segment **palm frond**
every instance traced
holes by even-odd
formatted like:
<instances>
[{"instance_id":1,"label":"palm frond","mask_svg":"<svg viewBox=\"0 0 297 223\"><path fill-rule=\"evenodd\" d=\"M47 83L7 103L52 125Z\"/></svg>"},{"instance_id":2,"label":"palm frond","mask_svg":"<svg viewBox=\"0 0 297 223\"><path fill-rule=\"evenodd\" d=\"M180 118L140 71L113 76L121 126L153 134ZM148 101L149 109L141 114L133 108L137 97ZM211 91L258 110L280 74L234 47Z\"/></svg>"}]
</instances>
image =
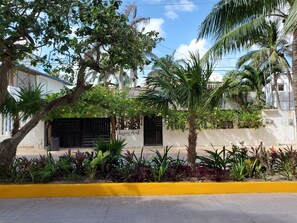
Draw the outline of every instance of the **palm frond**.
<instances>
[{"instance_id":1,"label":"palm frond","mask_svg":"<svg viewBox=\"0 0 297 223\"><path fill-rule=\"evenodd\" d=\"M234 29L262 15L267 16L277 8L281 7L287 3L283 0L221 0L213 7L210 13L204 20L200 26L199 29L198 39L207 37L212 36L216 41Z\"/></svg>"},{"instance_id":2,"label":"palm frond","mask_svg":"<svg viewBox=\"0 0 297 223\"><path fill-rule=\"evenodd\" d=\"M296 32L297 30L297 1L294 1L294 2L292 6L289 14L285 22L283 30L283 34L287 34L289 33Z\"/></svg>"},{"instance_id":3,"label":"palm frond","mask_svg":"<svg viewBox=\"0 0 297 223\"><path fill-rule=\"evenodd\" d=\"M242 50L247 49L253 46L255 43L254 39L250 38L252 36L260 36L261 33L263 29L263 25L266 23L264 15L259 17L254 19L242 25L237 27L226 34L216 41L216 42L208 51L204 56L206 58L211 58L222 57L223 54Z\"/></svg>"}]
</instances>

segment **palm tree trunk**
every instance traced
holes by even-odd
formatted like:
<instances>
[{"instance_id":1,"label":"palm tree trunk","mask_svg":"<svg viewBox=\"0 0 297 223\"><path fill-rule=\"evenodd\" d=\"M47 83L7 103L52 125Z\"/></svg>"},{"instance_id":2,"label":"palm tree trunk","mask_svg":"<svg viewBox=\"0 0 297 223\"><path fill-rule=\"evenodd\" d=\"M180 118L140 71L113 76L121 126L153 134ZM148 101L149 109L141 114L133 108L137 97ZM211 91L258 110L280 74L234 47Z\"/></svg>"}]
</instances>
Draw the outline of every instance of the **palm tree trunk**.
<instances>
[{"instance_id":1,"label":"palm tree trunk","mask_svg":"<svg viewBox=\"0 0 297 223\"><path fill-rule=\"evenodd\" d=\"M188 164L193 170L195 167L197 154L196 150L197 140L196 123L196 116L195 114L191 114L189 118L189 130L188 141L187 156L188 160Z\"/></svg>"},{"instance_id":2,"label":"palm tree trunk","mask_svg":"<svg viewBox=\"0 0 297 223\"><path fill-rule=\"evenodd\" d=\"M274 84L273 86L275 94L277 104L277 108L281 110L282 110L280 100L278 88L277 82L278 76L279 75L275 73L273 74L274 80Z\"/></svg>"},{"instance_id":3,"label":"palm tree trunk","mask_svg":"<svg viewBox=\"0 0 297 223\"><path fill-rule=\"evenodd\" d=\"M297 125L296 127L297 121L297 32L296 30L293 34L293 45L292 66L292 88L294 100L295 116L296 123L295 124L295 131L297 131ZM296 144L296 140L295 138L295 142ZM296 132L295 135L297 135Z\"/></svg>"}]
</instances>

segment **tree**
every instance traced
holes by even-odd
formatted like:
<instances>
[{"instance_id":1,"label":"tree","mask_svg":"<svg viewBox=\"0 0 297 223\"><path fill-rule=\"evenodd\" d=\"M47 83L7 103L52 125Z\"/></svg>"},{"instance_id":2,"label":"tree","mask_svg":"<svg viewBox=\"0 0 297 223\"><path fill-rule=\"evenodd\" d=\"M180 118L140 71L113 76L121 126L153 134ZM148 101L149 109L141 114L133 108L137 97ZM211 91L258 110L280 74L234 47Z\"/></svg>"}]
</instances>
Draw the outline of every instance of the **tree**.
<instances>
[{"instance_id":1,"label":"tree","mask_svg":"<svg viewBox=\"0 0 297 223\"><path fill-rule=\"evenodd\" d=\"M203 62L198 55L191 54L190 59L181 63L171 63L170 57L162 58L157 61L157 65L150 75L146 78L147 90L139 97L146 101L149 105L154 106L160 111L162 111L166 114L169 114L170 109L179 110L185 110L188 115L188 126L189 130L188 141L188 164L193 168L195 167L196 157L197 154L196 149L197 142L196 121L203 118L204 114L215 106L219 101L223 91L223 87L212 91L208 87L208 80L213 71L213 63L209 61Z\"/></svg>"},{"instance_id":2,"label":"tree","mask_svg":"<svg viewBox=\"0 0 297 223\"><path fill-rule=\"evenodd\" d=\"M0 59L1 65L0 69L1 81L3 76L7 77L9 70L5 64L13 64L16 60L24 57L35 49L33 43L44 43L37 34L44 34L45 43L51 44L53 50L48 61L49 65L53 60L61 65L55 68L66 73L66 75L75 75L76 82L74 89L64 91L63 95L48 102L43 105L39 109L24 126L19 129L11 138L5 140L0 143L0 169L6 170L12 162L15 156L17 146L22 140L38 123L45 115L56 107L66 105L77 100L84 91L90 89L91 85L86 82L85 77L88 72L94 71L98 74L110 71L115 66L119 64L131 65L128 61L135 61L134 58L139 58L142 52L131 50L131 45L136 45L141 43L142 38L151 39L154 33L137 35L137 38L130 34L135 33L135 29L127 24L127 18L118 12L119 5L118 1L103 2L95 0L73 1L62 1L44 1L40 0L35 2L13 1L5 1L1 6L1 38L0 42L5 50L0 55ZM30 31L34 28L36 24L39 24L39 30L36 35L28 36L25 31ZM45 38L49 36L48 32L56 37L57 43L51 39ZM48 10L53 6L48 16L42 12ZM24 45L17 41L24 40L29 43ZM22 57L16 57L19 50L21 53ZM22 13L31 15L31 17L26 16L22 17ZM17 16L12 15L18 10L23 13L17 12ZM24 22L26 29L20 28ZM59 14L59 8L63 8L61 14ZM64 2L70 4L65 7ZM16 25L16 27L11 28L12 25ZM35 24L35 17L38 17ZM40 11L35 12L35 8ZM21 21L21 26L17 24ZM70 28L74 29L73 33ZM55 33L63 33L60 35Z\"/></svg>"},{"instance_id":3,"label":"tree","mask_svg":"<svg viewBox=\"0 0 297 223\"><path fill-rule=\"evenodd\" d=\"M30 116L35 114L45 102L42 98L42 93L41 86L35 87L37 88L33 88L30 86L27 88L22 88L18 91L16 95L13 96L9 94L6 95L6 99L4 103L4 105L0 111L3 114L9 116L13 119L13 127L11 132L11 136L14 136L18 131L20 127L20 122L21 120L26 121Z\"/></svg>"},{"instance_id":4,"label":"tree","mask_svg":"<svg viewBox=\"0 0 297 223\"><path fill-rule=\"evenodd\" d=\"M248 109L250 105L248 101L248 92L256 92L256 100L254 105L259 108L263 107L265 101L263 89L266 83L265 76L263 72L256 69L251 66L246 65L240 70L236 71L232 71L226 74L224 82L229 82L229 88L227 92L229 98L233 100L239 104L242 108Z\"/></svg>"},{"instance_id":5,"label":"tree","mask_svg":"<svg viewBox=\"0 0 297 223\"><path fill-rule=\"evenodd\" d=\"M143 66L146 62L147 60L145 56L145 53L151 53L152 50L155 44L148 39L148 41L143 43L142 47L138 44L130 47L140 47L144 49L142 52L143 53L142 58L137 58L137 62L136 60L132 67L127 67L125 68L130 68L130 83L132 83L135 87L137 76L137 69L139 65ZM137 17L137 6L134 2L133 4L127 5L125 9L124 14L126 17L130 26L136 28L137 30L137 26L141 23L145 23L143 24L149 23L150 18L146 17ZM120 67L119 70L119 89L123 91L124 85L124 76L128 76L124 71L124 67ZM139 35L138 34L143 32L143 30L134 33L135 36ZM160 40L159 38L158 41Z\"/></svg>"},{"instance_id":6,"label":"tree","mask_svg":"<svg viewBox=\"0 0 297 223\"><path fill-rule=\"evenodd\" d=\"M280 18L284 23L283 34L293 34L292 51L293 52L292 59L292 68L293 74L292 87L294 95L295 113L297 110L297 18L297 1L291 0L255 0L251 1L235 0L222 0L215 4L210 13L204 20L200 26L198 38L212 36L216 41L215 45L208 54L215 54L220 56L224 53L230 52L243 49L247 49L252 46L254 39L258 37L259 33L264 29L263 25L267 23L268 19Z\"/></svg>"},{"instance_id":7,"label":"tree","mask_svg":"<svg viewBox=\"0 0 297 223\"><path fill-rule=\"evenodd\" d=\"M279 21L267 21L263 26L263 28L257 37L258 38L253 38L252 42L259 48L249 52L243 56L239 58L237 63L237 67L241 67L245 64L247 64L251 67L255 67L256 69L260 70L261 75L264 76L273 78L272 92L275 92L276 97L277 101L277 107L281 109L281 105L277 85L277 81L280 75L285 74L288 78L290 84L291 80L290 66L284 54L288 54L287 50L289 44L288 40L281 35Z\"/></svg>"},{"instance_id":8,"label":"tree","mask_svg":"<svg viewBox=\"0 0 297 223\"><path fill-rule=\"evenodd\" d=\"M0 3L0 77L0 108L5 100L6 91L8 84L9 75L16 62L30 56L33 53L45 46L50 47L53 52L61 51L61 53L65 52L65 47L68 43L68 35L71 34L71 10L75 5L74 1L67 0L62 2L53 0L51 1L40 0L30 1L19 1L5 0ZM31 63L35 64L39 62L47 63L48 57L49 56L43 55L43 57L31 57Z\"/></svg>"}]
</instances>

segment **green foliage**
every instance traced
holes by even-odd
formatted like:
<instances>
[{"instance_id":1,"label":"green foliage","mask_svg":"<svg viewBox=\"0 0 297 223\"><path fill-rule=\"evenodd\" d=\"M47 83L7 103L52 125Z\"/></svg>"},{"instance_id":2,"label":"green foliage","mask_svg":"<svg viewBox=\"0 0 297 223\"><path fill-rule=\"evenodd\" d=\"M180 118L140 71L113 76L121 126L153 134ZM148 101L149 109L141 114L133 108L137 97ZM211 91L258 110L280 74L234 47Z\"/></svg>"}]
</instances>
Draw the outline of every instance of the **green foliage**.
<instances>
[{"instance_id":1,"label":"green foliage","mask_svg":"<svg viewBox=\"0 0 297 223\"><path fill-rule=\"evenodd\" d=\"M42 92L41 87L40 85L35 88L31 86L30 86L26 88L20 88L16 95L12 96L11 94L7 94L5 102L3 108L2 106L0 112L1 112L7 115L11 115L13 117L20 115L20 116L24 121L32 115L36 113L45 102L45 101L42 97Z\"/></svg>"},{"instance_id":2,"label":"green foliage","mask_svg":"<svg viewBox=\"0 0 297 223\"><path fill-rule=\"evenodd\" d=\"M165 152L153 151L151 158L144 157L142 149L139 155L129 151L119 157L118 161L110 164L109 157L112 155L110 151L98 151L94 157L92 153L83 153L78 151L74 155L69 151L55 161L51 155L30 159L25 157L17 158L12 166L8 175L0 175L1 182L25 183L29 182L38 183L44 183L59 180L84 180L87 178L92 181L97 177L108 181L119 182L150 182L173 181L187 181L191 180L207 181L212 180L217 181L228 180L243 181L249 179L263 177L268 180L275 176L284 178L288 180L292 180L296 179L297 156L297 152L291 148L281 149L276 150L273 148L267 150L261 145L255 148L249 148L242 146L233 146L228 150L223 147L222 150L205 151L205 155L197 157L199 161L193 170L184 160L179 158L179 153L175 159L169 155L170 147L163 148Z\"/></svg>"},{"instance_id":3,"label":"green foliage","mask_svg":"<svg viewBox=\"0 0 297 223\"><path fill-rule=\"evenodd\" d=\"M297 151L292 149L292 146L291 148L283 149L285 150L279 149L279 150L274 152L275 158L275 168L276 172L277 172L288 180L292 180L295 175L296 175L297 161Z\"/></svg>"},{"instance_id":4,"label":"green foliage","mask_svg":"<svg viewBox=\"0 0 297 223\"><path fill-rule=\"evenodd\" d=\"M166 147L164 150L163 156L158 150L156 150L151 162L153 176L155 181L160 181L163 179L171 164L172 159L168 155L168 153L171 147Z\"/></svg>"},{"instance_id":5,"label":"green foliage","mask_svg":"<svg viewBox=\"0 0 297 223\"><path fill-rule=\"evenodd\" d=\"M80 100L73 104L68 106L59 107L51 112L46 118L46 120L50 121L57 118L86 118L109 117L113 116L122 117L136 117L142 115L146 115L153 114L156 110L151 110L141 101L134 98L129 97L127 91L118 91L115 89L111 89L103 87L98 85L85 92L81 97Z\"/></svg>"},{"instance_id":6,"label":"green foliage","mask_svg":"<svg viewBox=\"0 0 297 223\"><path fill-rule=\"evenodd\" d=\"M258 111L249 112L245 112L241 111L239 114L238 119L238 127L241 128L258 128L263 126L263 123L260 112Z\"/></svg>"},{"instance_id":7,"label":"green foliage","mask_svg":"<svg viewBox=\"0 0 297 223\"><path fill-rule=\"evenodd\" d=\"M230 166L230 158L228 154L228 152L224 146L223 149L219 151L218 149L214 149L214 151L209 150L205 150L205 151L207 154L207 156L197 156L197 157L200 161L201 164L207 166L208 168L222 170L226 170L228 166L229 164Z\"/></svg>"},{"instance_id":8,"label":"green foliage","mask_svg":"<svg viewBox=\"0 0 297 223\"><path fill-rule=\"evenodd\" d=\"M239 181L243 181L245 178L247 174L246 170L246 166L244 162L246 162L242 159L238 159L234 161L231 167L230 176L234 178L234 180Z\"/></svg>"},{"instance_id":9,"label":"green foliage","mask_svg":"<svg viewBox=\"0 0 297 223\"><path fill-rule=\"evenodd\" d=\"M125 146L126 145L125 140L118 139L109 141L103 139L99 139L94 143L96 148L96 152L95 156L97 156L99 152L104 152L102 153L108 152L109 154L108 159L108 163L113 164L119 163L118 162L121 156L121 153Z\"/></svg>"},{"instance_id":10,"label":"green foliage","mask_svg":"<svg viewBox=\"0 0 297 223\"><path fill-rule=\"evenodd\" d=\"M100 150L96 152L98 153L97 154L94 159L90 162L87 170L88 176L91 182L92 181L93 181L98 167L100 167L101 174L102 173L104 173L104 161L110 154L110 152L108 151L103 152Z\"/></svg>"},{"instance_id":11,"label":"green foliage","mask_svg":"<svg viewBox=\"0 0 297 223\"><path fill-rule=\"evenodd\" d=\"M222 129L237 128L235 127L242 128L259 128L263 126L262 116L260 110L252 110L246 111L241 109L239 110L229 109L231 110L223 110L216 107L213 111L204 113L204 116L198 116L196 121L196 125L197 129ZM185 111L177 111L171 110L163 116L166 122L166 127L173 130L177 129L184 130L188 129L188 113Z\"/></svg>"},{"instance_id":12,"label":"green foliage","mask_svg":"<svg viewBox=\"0 0 297 223\"><path fill-rule=\"evenodd\" d=\"M262 166L261 162L256 158L252 159L254 158L248 158L250 159L246 159L245 158L244 163L246 170L246 172L248 177L251 178L255 176L255 177L259 177L261 172Z\"/></svg>"},{"instance_id":13,"label":"green foliage","mask_svg":"<svg viewBox=\"0 0 297 223\"><path fill-rule=\"evenodd\" d=\"M142 148L139 156L137 156L133 150L133 152L125 151L127 152L123 155L121 161L120 159L120 164L117 168L117 170L120 174L120 180L122 180L126 182L145 182L152 181L153 176L149 161L144 158L143 153L143 148Z\"/></svg>"}]
</instances>

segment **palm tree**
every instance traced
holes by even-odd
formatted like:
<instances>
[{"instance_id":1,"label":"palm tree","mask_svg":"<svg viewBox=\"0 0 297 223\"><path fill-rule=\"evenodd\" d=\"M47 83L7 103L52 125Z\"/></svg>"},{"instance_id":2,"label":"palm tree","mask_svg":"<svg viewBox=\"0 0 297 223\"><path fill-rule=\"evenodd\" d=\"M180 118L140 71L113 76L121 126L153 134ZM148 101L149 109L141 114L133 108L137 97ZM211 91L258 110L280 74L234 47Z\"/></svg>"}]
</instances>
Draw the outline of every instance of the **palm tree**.
<instances>
[{"instance_id":1,"label":"palm tree","mask_svg":"<svg viewBox=\"0 0 297 223\"><path fill-rule=\"evenodd\" d=\"M124 14L126 17L128 21L128 24L133 27L136 28L138 24L143 23L148 23L150 19L147 17L137 17L137 5L134 3L127 6L126 7ZM132 83L133 87L136 87L137 72L137 66L130 68L130 82ZM119 73L119 88L121 91L124 87L124 69L125 68L121 67ZM138 35L138 33L136 31L134 35Z\"/></svg>"},{"instance_id":2,"label":"palm tree","mask_svg":"<svg viewBox=\"0 0 297 223\"><path fill-rule=\"evenodd\" d=\"M245 65L242 70L236 71L232 71L227 74L224 81L229 81L229 91L227 92L229 97L236 102L241 106L247 109L249 105L248 100L248 92L256 92L256 98L255 105L259 107L263 106L265 101L264 96L263 89L266 83L264 72L257 69L251 66Z\"/></svg>"},{"instance_id":3,"label":"palm tree","mask_svg":"<svg viewBox=\"0 0 297 223\"><path fill-rule=\"evenodd\" d=\"M13 119L13 127L11 133L12 137L16 134L20 127L20 121L24 121L28 119L31 115L35 114L42 105L44 103L44 99L42 99L42 94L41 85L40 85L35 88L31 86L30 86L26 88L22 88L18 91L16 95L7 94L5 102L3 106L0 111L3 114L9 116Z\"/></svg>"},{"instance_id":4,"label":"palm tree","mask_svg":"<svg viewBox=\"0 0 297 223\"><path fill-rule=\"evenodd\" d=\"M207 62L202 61L198 55L191 54L189 60L178 63L170 63L170 57L164 58L157 61L157 65L150 75L146 78L147 89L141 96L140 98L146 101L149 105L154 106L159 110L167 114L170 109L187 111L188 115L188 125L189 129L188 140L188 164L193 168L195 167L197 138L197 125L196 121L203 118L203 114L211 109L216 105L217 105L223 92L223 87L212 91L208 87L208 80L213 71L213 63L209 61Z\"/></svg>"},{"instance_id":5,"label":"palm tree","mask_svg":"<svg viewBox=\"0 0 297 223\"><path fill-rule=\"evenodd\" d=\"M215 45L208 54L213 54L220 56L225 53L243 49L249 49L253 44L253 40L256 39L265 27L263 26L267 23L268 19L280 18L284 23L283 34L293 34L292 53L292 68L293 74L292 87L294 95L295 113L297 110L297 18L297 1L293 0L255 0L251 1L233 0L220 0L212 9L209 15L204 20L200 26L200 30L197 38L202 38L212 36L217 41Z\"/></svg>"},{"instance_id":6,"label":"palm tree","mask_svg":"<svg viewBox=\"0 0 297 223\"><path fill-rule=\"evenodd\" d=\"M290 66L285 56L287 53L287 47L289 44L288 40L281 35L279 21L273 20L275 21L267 21L267 23L263 24L263 28L257 37L258 38L253 38L253 42L259 48L251 51L246 54L240 58L237 63L237 67L241 67L245 64L249 64L249 66L258 68L257 69L267 73L266 76L273 78L272 92L274 92L277 100L277 107L281 109L280 99L277 86L277 80L281 74L285 74L288 78L289 82L291 82Z\"/></svg>"},{"instance_id":7,"label":"palm tree","mask_svg":"<svg viewBox=\"0 0 297 223\"><path fill-rule=\"evenodd\" d=\"M45 101L42 97L41 90L41 86L34 88L30 87L26 88L22 88L17 94L13 96L7 93L4 104L1 108L0 113L11 117L13 121L13 127L11 133L11 137L17 136L17 134L20 134L20 122L27 120L30 116L35 114L42 106ZM11 162L15 156L16 152L16 146L12 146L8 151L0 147L0 155L2 163L0 167L3 168L3 163L11 163ZM5 139L4 141L1 143L5 143ZM9 168L6 165L5 168ZM1 144L4 145L6 144Z\"/></svg>"}]
</instances>

